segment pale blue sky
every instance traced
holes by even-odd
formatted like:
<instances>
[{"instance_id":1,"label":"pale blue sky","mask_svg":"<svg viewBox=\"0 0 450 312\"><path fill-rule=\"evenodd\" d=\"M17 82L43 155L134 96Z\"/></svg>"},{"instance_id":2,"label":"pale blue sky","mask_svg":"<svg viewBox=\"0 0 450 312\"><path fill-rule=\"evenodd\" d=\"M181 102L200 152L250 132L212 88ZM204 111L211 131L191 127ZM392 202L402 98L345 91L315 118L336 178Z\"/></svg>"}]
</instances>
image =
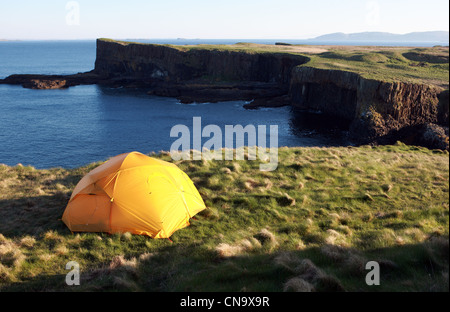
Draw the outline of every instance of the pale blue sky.
<instances>
[{"instance_id":1,"label":"pale blue sky","mask_svg":"<svg viewBox=\"0 0 450 312\"><path fill-rule=\"evenodd\" d=\"M225 1L205 0L160 0L156 1L132 0L123 1L109 0L80 0L76 1L56 0L0 0L0 39L89 39L101 37L107 37L119 39L130 38L184 38L221 39L226 38L239 39L260 38L273 39L277 38L304 39L335 32L350 33L368 31L382 31L402 34L416 31L449 30L449 0L339 0L313 0L309 1L297 0L229 0Z\"/></svg>"}]
</instances>

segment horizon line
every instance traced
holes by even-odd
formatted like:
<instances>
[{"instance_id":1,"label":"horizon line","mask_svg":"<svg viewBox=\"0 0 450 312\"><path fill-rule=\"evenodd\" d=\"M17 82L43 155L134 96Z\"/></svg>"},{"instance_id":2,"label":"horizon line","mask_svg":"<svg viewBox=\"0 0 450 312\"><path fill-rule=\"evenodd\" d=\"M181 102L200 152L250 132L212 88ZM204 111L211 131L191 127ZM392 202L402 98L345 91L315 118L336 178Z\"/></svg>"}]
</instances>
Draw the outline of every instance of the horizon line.
<instances>
[{"instance_id":1,"label":"horizon line","mask_svg":"<svg viewBox=\"0 0 450 312\"><path fill-rule=\"evenodd\" d=\"M312 38L288 38L284 37L274 38L197 38L175 37L163 37L141 38L117 38L113 40L181 40L179 41L186 40L314 40L320 37L328 35L340 34L349 35L353 34L376 33L380 33L396 35L406 35L416 33L439 32L445 32L449 33L449 30L432 30L430 31L417 31L402 33L393 33L382 31L366 31L350 33L338 32L328 33L316 36ZM40 39L32 38L25 38L21 39L15 38L14 39L0 38L0 41L59 41L96 40L102 38L113 38L109 37L92 37L88 38L70 38L72 39L64 38L38 38ZM373 41L372 39L367 41ZM434 42L433 40L428 42Z\"/></svg>"}]
</instances>

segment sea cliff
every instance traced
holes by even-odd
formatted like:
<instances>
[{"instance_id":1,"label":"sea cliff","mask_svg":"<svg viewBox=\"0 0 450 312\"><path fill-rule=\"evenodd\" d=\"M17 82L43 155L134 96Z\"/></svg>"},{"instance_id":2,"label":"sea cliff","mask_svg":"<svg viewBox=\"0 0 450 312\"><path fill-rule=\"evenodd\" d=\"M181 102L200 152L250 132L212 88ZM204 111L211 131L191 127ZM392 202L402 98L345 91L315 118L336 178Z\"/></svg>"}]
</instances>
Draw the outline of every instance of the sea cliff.
<instances>
[{"instance_id":1,"label":"sea cliff","mask_svg":"<svg viewBox=\"0 0 450 312\"><path fill-rule=\"evenodd\" d=\"M309 59L304 56L285 53L256 53L252 51L238 51L197 47L193 48L120 42L105 40L97 40L97 55L94 73L105 79L124 81L133 81L139 85L144 85L150 89L150 93L156 95L177 97L185 103L196 102L214 102L226 100L253 100L257 98L270 98L288 94L292 69L296 66L306 63Z\"/></svg>"},{"instance_id":2,"label":"sea cliff","mask_svg":"<svg viewBox=\"0 0 450 312\"><path fill-rule=\"evenodd\" d=\"M276 83L282 85L288 84L291 78L291 70L296 66L308 62L308 57L284 53L253 53L249 51L238 51L201 48L188 48L159 45L119 42L106 40L97 40L97 55L94 72L102 76L113 77L139 77L171 82L180 82L198 80L211 82L220 81L236 82L249 81L271 83Z\"/></svg>"},{"instance_id":3,"label":"sea cliff","mask_svg":"<svg viewBox=\"0 0 450 312\"><path fill-rule=\"evenodd\" d=\"M428 124L438 124L442 126L448 126L448 92L439 87L425 84L404 82L389 82L365 78L356 73L340 70L321 69L303 66L293 69L290 91L291 102L294 107L305 109L320 111L348 120L350 125L350 134L352 138L362 143L395 139L403 129L421 126ZM421 138L409 138L417 143ZM448 149L448 145L442 144L441 148Z\"/></svg>"},{"instance_id":4,"label":"sea cliff","mask_svg":"<svg viewBox=\"0 0 450 312\"><path fill-rule=\"evenodd\" d=\"M0 81L0 83L21 84L26 88L45 89L65 88L82 84L100 84L115 87L145 88L149 94L162 96L177 97L182 103L201 102L215 102L231 100L248 100L247 108L291 105L296 109L318 111L348 121L350 138L358 144L374 143L391 144L398 140L431 148L448 149L448 48L442 47L424 49L373 47L360 47L294 46L238 44L229 46L177 46L134 43L99 38L97 42L97 55L94 69L90 72L64 76L14 75Z\"/></svg>"}]
</instances>

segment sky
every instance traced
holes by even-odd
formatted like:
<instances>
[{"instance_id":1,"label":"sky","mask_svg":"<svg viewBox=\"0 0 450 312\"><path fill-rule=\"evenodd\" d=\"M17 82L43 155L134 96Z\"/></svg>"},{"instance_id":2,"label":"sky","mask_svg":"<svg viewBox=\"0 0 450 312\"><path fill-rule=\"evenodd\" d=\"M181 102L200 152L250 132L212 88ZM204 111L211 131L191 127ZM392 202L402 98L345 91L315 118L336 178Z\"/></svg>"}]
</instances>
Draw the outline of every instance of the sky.
<instances>
[{"instance_id":1,"label":"sky","mask_svg":"<svg viewBox=\"0 0 450 312\"><path fill-rule=\"evenodd\" d=\"M419 31L449 30L449 0L443 0L314 0L309 1L299 0L164 0L128 0L124 1L110 0L80 0L76 1L54 0L0 0L0 39L18 40L91 39L102 37L118 39L144 39L167 38L212 39L306 39L334 32L351 33L369 31L379 31L401 34Z\"/></svg>"}]
</instances>

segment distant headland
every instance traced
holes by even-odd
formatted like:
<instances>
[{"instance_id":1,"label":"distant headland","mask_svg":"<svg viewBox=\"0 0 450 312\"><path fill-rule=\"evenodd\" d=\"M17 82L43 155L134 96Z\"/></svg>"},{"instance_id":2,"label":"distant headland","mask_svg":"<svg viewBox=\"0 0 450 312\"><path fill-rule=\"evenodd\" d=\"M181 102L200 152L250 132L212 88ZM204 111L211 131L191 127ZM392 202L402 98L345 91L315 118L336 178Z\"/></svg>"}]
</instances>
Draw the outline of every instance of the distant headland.
<instances>
[{"instance_id":1,"label":"distant headland","mask_svg":"<svg viewBox=\"0 0 450 312\"><path fill-rule=\"evenodd\" d=\"M310 39L311 40L316 42L319 41L334 41L345 42L349 41L354 42L385 42L383 43L392 42L406 42L410 43L419 42L433 42L437 44L440 43L448 45L449 41L449 31L429 31L425 32L415 32L404 34L396 34L385 32L366 32L346 34L341 32L329 34L324 35Z\"/></svg>"}]
</instances>

